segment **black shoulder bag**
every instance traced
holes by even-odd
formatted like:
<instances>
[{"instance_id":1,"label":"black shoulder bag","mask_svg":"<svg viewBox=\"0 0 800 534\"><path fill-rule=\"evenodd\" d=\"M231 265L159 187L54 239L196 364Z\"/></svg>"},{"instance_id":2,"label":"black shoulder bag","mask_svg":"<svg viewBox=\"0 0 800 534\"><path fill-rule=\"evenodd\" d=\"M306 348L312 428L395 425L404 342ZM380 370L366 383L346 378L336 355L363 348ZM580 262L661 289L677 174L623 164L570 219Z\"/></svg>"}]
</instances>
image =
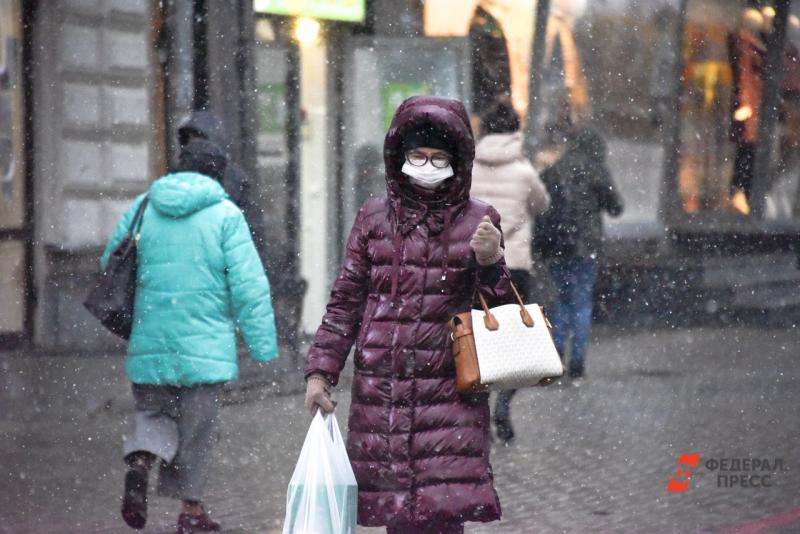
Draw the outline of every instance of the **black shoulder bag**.
<instances>
[{"instance_id":1,"label":"black shoulder bag","mask_svg":"<svg viewBox=\"0 0 800 534\"><path fill-rule=\"evenodd\" d=\"M105 271L98 275L88 296L84 302L84 307L110 331L125 339L129 339L133 323L134 300L137 282L137 248L145 209L148 203L148 196L144 198L136 211L128 232L109 257Z\"/></svg>"}]
</instances>

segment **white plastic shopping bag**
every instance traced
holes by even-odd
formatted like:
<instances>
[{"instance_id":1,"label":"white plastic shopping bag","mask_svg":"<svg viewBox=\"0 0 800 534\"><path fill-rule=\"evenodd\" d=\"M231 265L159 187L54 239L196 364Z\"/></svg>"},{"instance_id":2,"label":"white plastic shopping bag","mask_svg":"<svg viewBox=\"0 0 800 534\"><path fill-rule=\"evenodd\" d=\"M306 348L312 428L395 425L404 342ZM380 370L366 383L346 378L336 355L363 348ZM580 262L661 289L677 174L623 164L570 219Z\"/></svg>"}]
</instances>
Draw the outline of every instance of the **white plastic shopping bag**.
<instances>
[{"instance_id":1,"label":"white plastic shopping bag","mask_svg":"<svg viewBox=\"0 0 800 534\"><path fill-rule=\"evenodd\" d=\"M287 503L283 534L354 534L356 527L357 501L357 485L336 419L333 413L323 416L319 409L313 418L288 488Z\"/></svg>"}]
</instances>

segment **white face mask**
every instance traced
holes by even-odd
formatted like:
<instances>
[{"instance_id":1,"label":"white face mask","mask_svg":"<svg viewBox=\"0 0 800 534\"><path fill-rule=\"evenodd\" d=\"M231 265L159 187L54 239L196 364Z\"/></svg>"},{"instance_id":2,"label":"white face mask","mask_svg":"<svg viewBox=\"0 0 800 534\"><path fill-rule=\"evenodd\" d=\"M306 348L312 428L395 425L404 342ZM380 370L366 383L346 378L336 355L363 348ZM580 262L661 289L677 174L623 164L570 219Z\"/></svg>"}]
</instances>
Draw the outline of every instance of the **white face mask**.
<instances>
[{"instance_id":1,"label":"white face mask","mask_svg":"<svg viewBox=\"0 0 800 534\"><path fill-rule=\"evenodd\" d=\"M421 166L416 166L412 165L406 161L402 168L402 172L409 177L412 183L428 189L436 189L441 183L454 175L453 167L450 165L444 168L437 168L429 161Z\"/></svg>"}]
</instances>

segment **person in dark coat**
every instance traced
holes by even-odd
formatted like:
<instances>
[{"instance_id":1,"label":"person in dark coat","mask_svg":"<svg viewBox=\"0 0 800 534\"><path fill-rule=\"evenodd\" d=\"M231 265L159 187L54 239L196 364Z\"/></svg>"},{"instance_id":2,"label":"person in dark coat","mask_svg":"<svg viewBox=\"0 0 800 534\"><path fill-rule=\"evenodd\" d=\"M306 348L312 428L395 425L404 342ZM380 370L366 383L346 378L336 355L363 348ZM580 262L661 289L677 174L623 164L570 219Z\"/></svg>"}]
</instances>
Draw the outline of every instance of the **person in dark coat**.
<instances>
[{"instance_id":1,"label":"person in dark coat","mask_svg":"<svg viewBox=\"0 0 800 534\"><path fill-rule=\"evenodd\" d=\"M351 347L355 344L355 364L347 449L359 485L358 522L365 526L387 526L388 533L462 533L465 521L497 521L501 513L489 461L490 437L488 394L460 396L455 388L455 366L447 323L456 313L470 310L476 289L494 304L510 302L510 277L503 256L500 216L492 206L469 197L475 141L464 106L457 100L428 96L408 98L397 110L384 142L387 195L367 202L361 207L348 239L342 268L333 286L330 301L306 360L307 409L333 411L330 388L336 385Z\"/></svg>"},{"instance_id":2,"label":"person in dark coat","mask_svg":"<svg viewBox=\"0 0 800 534\"><path fill-rule=\"evenodd\" d=\"M597 272L597 258L601 250L603 226L602 212L617 217L623 212L623 205L605 162L606 148L603 138L592 129L584 129L576 133L563 156L541 175L553 201L550 210L560 210L571 213L562 215L560 229L564 241L570 241L569 247L557 243L555 247L540 246L540 253L546 259L553 283L558 291L558 299L551 316L554 341L559 353L564 357L568 342L571 340L569 367L569 377L578 379L583 375L585 355L590 332L594 286Z\"/></svg>"},{"instance_id":3,"label":"person in dark coat","mask_svg":"<svg viewBox=\"0 0 800 534\"><path fill-rule=\"evenodd\" d=\"M242 210L249 227L254 242L264 265L268 266L265 242L265 227L262 210L257 201L256 194L251 181L244 171L238 164L231 160L229 147L230 141L226 135L222 121L214 114L208 111L196 110L181 123L178 130L178 137L181 148L186 146L189 142L195 139L203 139L211 141L225 150L228 158L222 182L223 187L230 200Z\"/></svg>"}]
</instances>

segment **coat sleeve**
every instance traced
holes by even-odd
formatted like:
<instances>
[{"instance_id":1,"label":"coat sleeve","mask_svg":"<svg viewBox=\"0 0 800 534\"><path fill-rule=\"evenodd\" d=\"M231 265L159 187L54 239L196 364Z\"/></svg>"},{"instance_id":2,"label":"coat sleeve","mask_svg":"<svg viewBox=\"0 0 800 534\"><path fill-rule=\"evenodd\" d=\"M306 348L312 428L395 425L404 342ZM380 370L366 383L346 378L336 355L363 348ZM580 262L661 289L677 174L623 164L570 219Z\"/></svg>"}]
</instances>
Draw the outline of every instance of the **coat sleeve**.
<instances>
[{"instance_id":1,"label":"coat sleeve","mask_svg":"<svg viewBox=\"0 0 800 534\"><path fill-rule=\"evenodd\" d=\"M370 263L367 255L368 233L365 210L362 206L347 240L344 260L333 286L327 308L307 356L305 375L321 374L333 385L337 384L341 371L358 332L365 307Z\"/></svg>"},{"instance_id":2,"label":"coat sleeve","mask_svg":"<svg viewBox=\"0 0 800 534\"><path fill-rule=\"evenodd\" d=\"M600 165L594 174L596 178L595 186L597 191L599 207L607 211L613 217L619 216L623 211L623 203L611 176L605 165Z\"/></svg>"},{"instance_id":3,"label":"coat sleeve","mask_svg":"<svg viewBox=\"0 0 800 534\"><path fill-rule=\"evenodd\" d=\"M503 257L497 263L487 266L481 266L475 262L476 267L476 276L475 281L477 289L481 292L490 307L497 305L505 304L513 301L513 293L511 289L511 276ZM502 237L502 229L500 223L500 215L493 207L488 213L492 222L501 232L501 247L504 247L504 241Z\"/></svg>"},{"instance_id":4,"label":"coat sleeve","mask_svg":"<svg viewBox=\"0 0 800 534\"><path fill-rule=\"evenodd\" d=\"M225 219L223 230L223 249L227 281L236 321L253 358L259 361L268 361L278 357L278 347L274 315L269 284L242 212L237 209L234 214Z\"/></svg>"},{"instance_id":5,"label":"coat sleeve","mask_svg":"<svg viewBox=\"0 0 800 534\"><path fill-rule=\"evenodd\" d=\"M546 211L550 207L551 199L546 187L536 171L531 164L527 164L529 181L529 192L528 201L529 213L533 218Z\"/></svg>"},{"instance_id":6,"label":"coat sleeve","mask_svg":"<svg viewBox=\"0 0 800 534\"><path fill-rule=\"evenodd\" d=\"M110 238L100 259L100 263L101 269L105 270L107 266L109 258L114 250L124 238L129 230L136 211L144 198L144 195L141 195L133 202L123 214Z\"/></svg>"}]
</instances>

